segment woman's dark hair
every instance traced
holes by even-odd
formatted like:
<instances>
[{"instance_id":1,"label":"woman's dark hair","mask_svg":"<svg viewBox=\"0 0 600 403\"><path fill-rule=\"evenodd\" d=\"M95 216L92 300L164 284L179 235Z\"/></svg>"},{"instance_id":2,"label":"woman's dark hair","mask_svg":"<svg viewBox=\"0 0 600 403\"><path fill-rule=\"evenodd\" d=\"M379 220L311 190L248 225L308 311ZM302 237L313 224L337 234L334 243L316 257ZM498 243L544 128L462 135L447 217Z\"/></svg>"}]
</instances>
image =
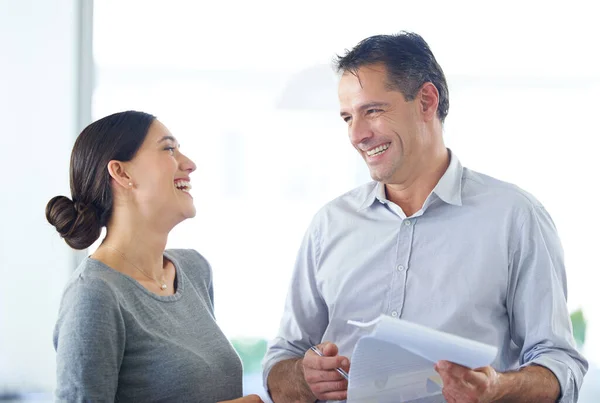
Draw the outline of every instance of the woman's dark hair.
<instances>
[{"instance_id":1,"label":"woman's dark hair","mask_svg":"<svg viewBox=\"0 0 600 403\"><path fill-rule=\"evenodd\" d=\"M363 40L343 56L338 56L334 64L338 72L350 72L354 74L363 66L381 63L385 65L388 74L389 88L399 90L408 101L413 100L424 83L430 82L438 89L439 99L437 113L440 120L443 123L448 113L449 107L449 93L445 76L428 45L422 37L415 33L403 31L395 35L378 35L369 37Z\"/></svg>"},{"instance_id":2,"label":"woman's dark hair","mask_svg":"<svg viewBox=\"0 0 600 403\"><path fill-rule=\"evenodd\" d=\"M83 130L76 140L72 151L70 165L70 187L72 200L64 196L53 197L46 206L46 217L49 223L53 225L68 245L75 249L85 249L91 245L99 238L102 227L106 226L112 214L113 198L107 166L110 160L130 161L142 145L155 116L143 112L133 111L126 111L110 115L92 123Z\"/></svg>"}]
</instances>

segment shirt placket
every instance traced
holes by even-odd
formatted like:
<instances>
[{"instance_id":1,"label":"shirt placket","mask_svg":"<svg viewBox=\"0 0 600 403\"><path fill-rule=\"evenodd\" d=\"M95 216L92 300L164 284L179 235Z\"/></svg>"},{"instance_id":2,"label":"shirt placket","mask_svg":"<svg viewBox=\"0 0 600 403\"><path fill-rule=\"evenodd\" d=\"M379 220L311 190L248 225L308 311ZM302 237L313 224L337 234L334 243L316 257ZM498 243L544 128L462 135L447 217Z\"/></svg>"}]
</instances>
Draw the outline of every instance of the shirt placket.
<instances>
[{"instance_id":1,"label":"shirt placket","mask_svg":"<svg viewBox=\"0 0 600 403\"><path fill-rule=\"evenodd\" d=\"M407 278L409 267L410 256L412 248L414 235L414 227L417 220L408 218L403 220L400 227L398 236L397 253L395 264L392 268L392 289L390 301L387 314L393 317L397 318L401 317L404 305L406 292Z\"/></svg>"}]
</instances>

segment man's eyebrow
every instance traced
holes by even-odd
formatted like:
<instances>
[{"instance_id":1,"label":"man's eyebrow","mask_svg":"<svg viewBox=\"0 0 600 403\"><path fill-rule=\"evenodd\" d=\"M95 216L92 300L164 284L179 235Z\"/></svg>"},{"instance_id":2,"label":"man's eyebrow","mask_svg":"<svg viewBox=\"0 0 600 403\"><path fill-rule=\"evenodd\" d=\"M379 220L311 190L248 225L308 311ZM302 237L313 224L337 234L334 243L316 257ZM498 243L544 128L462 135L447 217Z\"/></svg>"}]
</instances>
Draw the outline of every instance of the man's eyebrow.
<instances>
[{"instance_id":1,"label":"man's eyebrow","mask_svg":"<svg viewBox=\"0 0 600 403\"><path fill-rule=\"evenodd\" d=\"M364 111L364 110L373 108L378 107L382 107L389 106L389 103L383 102L371 102L360 106L359 109L360 111ZM340 115L341 117L349 115L349 113L341 110Z\"/></svg>"}]
</instances>

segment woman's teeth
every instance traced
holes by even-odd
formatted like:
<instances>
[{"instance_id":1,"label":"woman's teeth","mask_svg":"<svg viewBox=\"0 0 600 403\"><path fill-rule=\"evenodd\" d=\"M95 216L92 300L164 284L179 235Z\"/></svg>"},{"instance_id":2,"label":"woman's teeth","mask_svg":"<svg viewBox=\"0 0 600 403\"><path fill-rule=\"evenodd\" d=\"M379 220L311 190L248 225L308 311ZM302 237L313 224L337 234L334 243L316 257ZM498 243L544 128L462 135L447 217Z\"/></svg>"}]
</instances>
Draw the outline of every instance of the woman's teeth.
<instances>
[{"instance_id":1,"label":"woman's teeth","mask_svg":"<svg viewBox=\"0 0 600 403\"><path fill-rule=\"evenodd\" d=\"M176 188L183 191L187 193L191 190L192 187L190 182L183 180L182 180L175 182L175 184Z\"/></svg>"}]
</instances>

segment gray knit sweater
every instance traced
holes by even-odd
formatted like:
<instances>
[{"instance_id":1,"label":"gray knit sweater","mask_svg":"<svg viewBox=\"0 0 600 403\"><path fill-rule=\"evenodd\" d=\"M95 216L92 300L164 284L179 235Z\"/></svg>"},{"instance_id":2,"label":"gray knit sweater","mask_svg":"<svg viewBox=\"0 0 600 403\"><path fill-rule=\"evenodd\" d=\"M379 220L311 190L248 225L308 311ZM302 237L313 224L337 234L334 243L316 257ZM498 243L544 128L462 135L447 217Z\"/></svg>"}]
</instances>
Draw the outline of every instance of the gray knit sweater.
<instances>
[{"instance_id":1,"label":"gray knit sweater","mask_svg":"<svg viewBox=\"0 0 600 403\"><path fill-rule=\"evenodd\" d=\"M213 311L212 275L210 264L194 250L169 250L164 254L176 266L176 294L169 296L158 296L148 291L135 280L95 260L88 258L84 260L69 282L64 293L54 334L54 345L57 352L57 383L56 396L59 401L205 402L210 403L242 397L242 367L239 357L215 322Z\"/></svg>"}]
</instances>

